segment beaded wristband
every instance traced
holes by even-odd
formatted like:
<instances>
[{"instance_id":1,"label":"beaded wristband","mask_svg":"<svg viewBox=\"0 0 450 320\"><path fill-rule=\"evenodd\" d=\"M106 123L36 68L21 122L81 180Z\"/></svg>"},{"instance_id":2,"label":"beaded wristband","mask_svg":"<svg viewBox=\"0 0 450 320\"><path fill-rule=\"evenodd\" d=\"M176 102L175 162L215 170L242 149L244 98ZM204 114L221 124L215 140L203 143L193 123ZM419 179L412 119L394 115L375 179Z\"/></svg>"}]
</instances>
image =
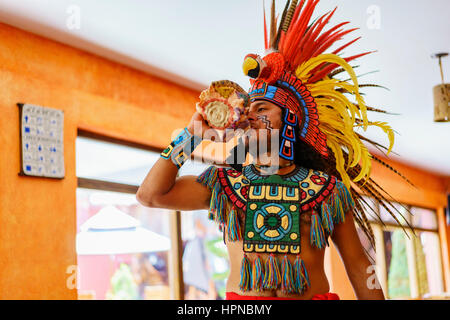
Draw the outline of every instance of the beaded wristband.
<instances>
[{"instance_id":1,"label":"beaded wristband","mask_svg":"<svg viewBox=\"0 0 450 320\"><path fill-rule=\"evenodd\" d=\"M184 128L182 132L179 134L177 136L161 154L161 157L165 159L171 159L178 169L181 167L190 156L197 146L201 143L202 139L199 137L190 133L187 128Z\"/></svg>"}]
</instances>

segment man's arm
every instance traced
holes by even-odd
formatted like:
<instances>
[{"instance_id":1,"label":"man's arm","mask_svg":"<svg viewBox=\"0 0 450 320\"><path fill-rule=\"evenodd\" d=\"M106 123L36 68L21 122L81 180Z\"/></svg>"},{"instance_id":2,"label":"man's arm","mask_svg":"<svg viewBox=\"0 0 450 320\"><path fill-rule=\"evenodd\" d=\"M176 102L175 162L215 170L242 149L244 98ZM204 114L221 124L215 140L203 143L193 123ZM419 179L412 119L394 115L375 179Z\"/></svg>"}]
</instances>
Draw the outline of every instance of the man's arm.
<instances>
[{"instance_id":1,"label":"man's arm","mask_svg":"<svg viewBox=\"0 0 450 320\"><path fill-rule=\"evenodd\" d=\"M187 210L208 209L211 192L208 188L196 182L196 176L185 176L177 178L178 168L170 159L166 159L160 158L151 169L137 191L136 196L137 200L144 206L178 210ZM202 125L202 133L209 128L200 114L196 112L193 116L190 123L187 128L193 135L194 122L201 121Z\"/></svg>"},{"instance_id":2,"label":"man's arm","mask_svg":"<svg viewBox=\"0 0 450 320\"><path fill-rule=\"evenodd\" d=\"M368 283L369 283L368 278L375 276L371 273L368 273L368 270L375 270L372 268L368 269L372 265L366 255L359 238L351 211L348 211L345 216L345 221L336 225L331 237L340 255L351 283L356 295L357 299L362 300L385 300L384 295L379 284L377 287L381 289L373 288L369 288Z\"/></svg>"}]
</instances>

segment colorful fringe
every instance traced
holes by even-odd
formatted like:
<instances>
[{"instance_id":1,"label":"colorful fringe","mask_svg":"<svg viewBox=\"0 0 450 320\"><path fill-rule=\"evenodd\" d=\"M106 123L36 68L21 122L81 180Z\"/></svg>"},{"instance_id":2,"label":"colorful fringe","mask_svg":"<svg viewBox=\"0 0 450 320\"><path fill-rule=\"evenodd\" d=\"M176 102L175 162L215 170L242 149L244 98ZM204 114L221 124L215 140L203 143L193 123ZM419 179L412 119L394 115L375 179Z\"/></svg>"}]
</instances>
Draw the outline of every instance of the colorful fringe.
<instances>
[{"instance_id":1,"label":"colorful fringe","mask_svg":"<svg viewBox=\"0 0 450 320\"><path fill-rule=\"evenodd\" d=\"M325 231L330 235L331 235L334 229L333 215L330 207L327 203L323 202L321 208L321 213L322 225Z\"/></svg>"},{"instance_id":2,"label":"colorful fringe","mask_svg":"<svg viewBox=\"0 0 450 320\"><path fill-rule=\"evenodd\" d=\"M281 288L283 293L294 293L303 294L310 286L309 278L303 261L298 254L293 266L285 254L280 266L278 259L273 254L269 255L264 264L259 256L251 263L245 253L241 264L239 288L244 292L252 290L259 292L263 290L276 290ZM345 221L345 215L355 204L349 191L343 182L337 180L335 188L329 197L319 205L312 209L310 237L310 244L320 249L328 245L328 236L332 234L335 225ZM197 181L211 190L211 198L208 218L218 223L222 231L225 225L229 241L242 241L242 232L238 217L237 210L233 205L228 212L228 199L218 180L218 169L212 165L198 177Z\"/></svg>"},{"instance_id":3,"label":"colorful fringe","mask_svg":"<svg viewBox=\"0 0 450 320\"><path fill-rule=\"evenodd\" d=\"M226 194L223 192L222 191L219 195L219 197L216 209L216 222L222 225L224 225L226 222L227 221L226 212L227 201L228 201Z\"/></svg>"},{"instance_id":4,"label":"colorful fringe","mask_svg":"<svg viewBox=\"0 0 450 320\"><path fill-rule=\"evenodd\" d=\"M252 286L251 287L252 282L251 277L252 277L250 263L245 253L242 261L240 273L241 279L239 286L240 290L244 292L249 291L250 291Z\"/></svg>"},{"instance_id":5,"label":"colorful fringe","mask_svg":"<svg viewBox=\"0 0 450 320\"><path fill-rule=\"evenodd\" d=\"M281 281L281 289L283 293L291 293L296 291L295 285L294 284L294 280L292 266L287 256L285 254L282 262L281 271L282 278Z\"/></svg>"},{"instance_id":6,"label":"colorful fringe","mask_svg":"<svg viewBox=\"0 0 450 320\"><path fill-rule=\"evenodd\" d=\"M202 174L197 177L196 181L207 187L208 187L209 190L212 190L217 180L218 174L218 170L219 169L214 166L210 166L209 168L205 170Z\"/></svg>"},{"instance_id":7,"label":"colorful fringe","mask_svg":"<svg viewBox=\"0 0 450 320\"><path fill-rule=\"evenodd\" d=\"M322 248L326 245L328 245L328 238L333 232L335 225L345 221L345 215L355 204L350 193L344 183L337 180L335 188L330 196L324 201L322 203L320 207L320 216L313 208L313 213L311 220L310 243L318 248Z\"/></svg>"},{"instance_id":8,"label":"colorful fringe","mask_svg":"<svg viewBox=\"0 0 450 320\"><path fill-rule=\"evenodd\" d=\"M296 293L303 294L305 290L309 287L310 287L310 283L308 275L303 260L299 257L301 256L297 256L294 266L294 284Z\"/></svg>"},{"instance_id":9,"label":"colorful fringe","mask_svg":"<svg viewBox=\"0 0 450 320\"><path fill-rule=\"evenodd\" d=\"M264 290L274 290L281 289L283 293L287 294L292 293L303 294L310 286L309 277L302 259L298 254L293 267L287 256L285 254L281 264L281 269L280 271L278 259L272 254L270 254L265 263L265 268L263 268L263 264L259 255L251 264L246 254L244 254L241 265L240 277L241 276L239 287L243 292L253 290L257 292L260 292Z\"/></svg>"},{"instance_id":10,"label":"colorful fringe","mask_svg":"<svg viewBox=\"0 0 450 320\"><path fill-rule=\"evenodd\" d=\"M211 192L210 206L208 216L209 220L214 221L219 224L220 231L222 231L227 221L227 206L228 200L226 194L224 193L218 180L218 168L211 166L197 177L196 181L207 187Z\"/></svg>"},{"instance_id":11,"label":"colorful fringe","mask_svg":"<svg viewBox=\"0 0 450 320\"><path fill-rule=\"evenodd\" d=\"M320 249L324 247L327 243L327 242L319 214L317 212L313 211L311 218L310 242L312 246L315 246Z\"/></svg>"},{"instance_id":12,"label":"colorful fringe","mask_svg":"<svg viewBox=\"0 0 450 320\"><path fill-rule=\"evenodd\" d=\"M233 205L228 215L227 230L227 235L229 240L232 241L240 241L242 240L241 229L238 217L236 210L234 206Z\"/></svg>"},{"instance_id":13,"label":"colorful fringe","mask_svg":"<svg viewBox=\"0 0 450 320\"><path fill-rule=\"evenodd\" d=\"M338 190L339 197L343 203L343 208L345 212L346 212L356 205L355 204L349 191L342 181L337 181L336 186L337 192ZM343 222L345 218L343 215L342 220Z\"/></svg>"},{"instance_id":14,"label":"colorful fringe","mask_svg":"<svg viewBox=\"0 0 450 320\"><path fill-rule=\"evenodd\" d=\"M226 222L226 211L227 199L226 194L222 192L221 186L219 182L216 182L212 190L208 218L213 221L217 222L218 224L223 226Z\"/></svg>"},{"instance_id":15,"label":"colorful fringe","mask_svg":"<svg viewBox=\"0 0 450 320\"><path fill-rule=\"evenodd\" d=\"M259 256L254 260L253 264L252 275L252 288L257 292L259 292L263 290L263 286L264 274L263 266L261 260Z\"/></svg>"},{"instance_id":16,"label":"colorful fringe","mask_svg":"<svg viewBox=\"0 0 450 320\"><path fill-rule=\"evenodd\" d=\"M334 194L332 195L333 207L333 214L334 212L333 218L336 223L340 223L345 221L345 213L344 209L342 205L342 202L339 195Z\"/></svg>"},{"instance_id":17,"label":"colorful fringe","mask_svg":"<svg viewBox=\"0 0 450 320\"><path fill-rule=\"evenodd\" d=\"M280 283L280 273L278 264L278 260L275 258L273 254L270 254L267 260L266 259L265 270L265 274L263 284L263 288L267 290L276 290L278 287Z\"/></svg>"},{"instance_id":18,"label":"colorful fringe","mask_svg":"<svg viewBox=\"0 0 450 320\"><path fill-rule=\"evenodd\" d=\"M207 187L211 190L211 196L208 216L209 220L215 221L219 226L220 231L222 231L226 228L228 239L230 241L242 241L242 234L237 212L234 206L228 212L228 199L221 186L218 180L218 168L211 166L200 175L199 175L196 181Z\"/></svg>"}]
</instances>

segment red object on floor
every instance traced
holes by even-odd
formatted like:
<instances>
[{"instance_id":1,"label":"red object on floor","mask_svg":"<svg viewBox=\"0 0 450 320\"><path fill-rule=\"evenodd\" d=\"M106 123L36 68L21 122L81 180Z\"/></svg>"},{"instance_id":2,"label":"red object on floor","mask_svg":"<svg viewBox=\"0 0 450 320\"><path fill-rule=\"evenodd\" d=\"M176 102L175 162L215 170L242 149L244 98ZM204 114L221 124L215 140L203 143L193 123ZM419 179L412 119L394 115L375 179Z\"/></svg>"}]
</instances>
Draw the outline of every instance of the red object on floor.
<instances>
[{"instance_id":1,"label":"red object on floor","mask_svg":"<svg viewBox=\"0 0 450 320\"><path fill-rule=\"evenodd\" d=\"M333 293L327 293L325 294L317 294L310 300L340 300L339 296L337 294Z\"/></svg>"},{"instance_id":2,"label":"red object on floor","mask_svg":"<svg viewBox=\"0 0 450 320\"><path fill-rule=\"evenodd\" d=\"M280 297L276 297L256 296L248 296L240 295L236 293L232 292L226 292L226 300L299 300L295 298ZM310 300L340 300L339 296L337 294L333 293L326 293L324 294L317 294Z\"/></svg>"}]
</instances>

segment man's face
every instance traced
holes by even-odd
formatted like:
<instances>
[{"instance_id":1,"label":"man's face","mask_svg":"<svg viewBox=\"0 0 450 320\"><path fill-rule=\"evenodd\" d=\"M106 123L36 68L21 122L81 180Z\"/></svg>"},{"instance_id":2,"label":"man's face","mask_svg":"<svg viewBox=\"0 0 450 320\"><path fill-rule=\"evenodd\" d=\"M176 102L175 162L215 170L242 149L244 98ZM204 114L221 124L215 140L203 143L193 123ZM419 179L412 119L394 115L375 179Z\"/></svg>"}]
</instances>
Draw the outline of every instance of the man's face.
<instances>
[{"instance_id":1,"label":"man's face","mask_svg":"<svg viewBox=\"0 0 450 320\"><path fill-rule=\"evenodd\" d=\"M279 130L283 127L282 116L282 109L273 103L267 101L261 100L256 100L250 104L247 116L252 130L249 136L249 142L253 142L258 141L260 145L267 142L267 147L270 148L270 143L272 135L278 134Z\"/></svg>"}]
</instances>

